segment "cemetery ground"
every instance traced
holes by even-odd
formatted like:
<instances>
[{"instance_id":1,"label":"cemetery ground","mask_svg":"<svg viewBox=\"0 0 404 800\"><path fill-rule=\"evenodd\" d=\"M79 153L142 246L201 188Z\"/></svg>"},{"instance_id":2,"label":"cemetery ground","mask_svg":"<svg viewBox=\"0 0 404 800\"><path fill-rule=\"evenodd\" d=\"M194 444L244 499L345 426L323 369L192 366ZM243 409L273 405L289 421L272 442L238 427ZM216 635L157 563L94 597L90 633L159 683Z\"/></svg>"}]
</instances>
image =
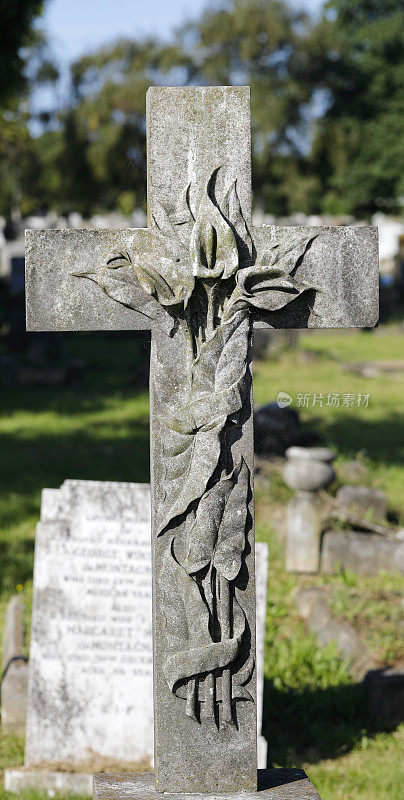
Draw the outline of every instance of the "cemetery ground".
<instances>
[{"instance_id":1,"label":"cemetery ground","mask_svg":"<svg viewBox=\"0 0 404 800\"><path fill-rule=\"evenodd\" d=\"M273 765L303 765L324 800L398 800L402 796L404 727L387 730L370 723L363 686L356 684L333 646L319 647L296 613L294 594L298 585L328 585L335 613L357 624L381 664L404 661L402 607L404 578L383 574L370 578L345 573L332 577L298 577L285 573L283 546L278 533L279 512L291 495L275 469L256 477L256 539L269 542L270 560L266 638L264 729ZM66 478L147 482L149 478L148 392L135 387L135 365L146 344L144 336L69 334L64 344L70 355L86 359L86 385L76 390L53 387L0 388L1 417L0 422L0 532L0 627L8 598L18 590L26 601L27 629L29 620L35 525L39 517L41 489L45 487L59 487ZM298 408L302 418L321 433L325 444L337 452L336 467L339 482L353 482L342 477L347 466L354 458L367 470L366 484L386 491L391 518L404 527L404 469L402 400L404 393L404 372L387 372L372 378L346 370L346 363L402 359L402 330L392 324L372 332L326 332L301 334L297 351L286 351L275 341L268 360L255 362L255 402L260 405L275 399L280 391L290 394L295 408L298 396L309 395L308 407ZM0 770L23 763L23 740L2 735L0 747ZM330 394L368 395L368 405L329 406L318 398ZM32 792L22 797L38 800L40 796ZM8 796L0 788L0 799Z\"/></svg>"}]
</instances>

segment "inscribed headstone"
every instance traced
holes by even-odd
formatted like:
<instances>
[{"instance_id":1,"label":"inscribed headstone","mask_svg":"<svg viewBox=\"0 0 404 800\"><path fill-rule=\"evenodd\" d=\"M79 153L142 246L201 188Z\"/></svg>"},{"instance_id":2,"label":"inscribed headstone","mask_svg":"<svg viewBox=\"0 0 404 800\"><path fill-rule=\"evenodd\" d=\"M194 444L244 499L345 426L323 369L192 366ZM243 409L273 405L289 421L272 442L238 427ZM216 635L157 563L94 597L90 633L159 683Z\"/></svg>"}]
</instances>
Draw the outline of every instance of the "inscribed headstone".
<instances>
[{"instance_id":1,"label":"inscribed headstone","mask_svg":"<svg viewBox=\"0 0 404 800\"><path fill-rule=\"evenodd\" d=\"M146 767L152 759L153 746L151 626L150 509L150 490L148 485L68 480L59 490L45 489L42 498L41 520L37 529L34 580L34 600L31 641L26 750L26 765L69 763L70 767L91 767L95 763L115 761Z\"/></svg>"}]
</instances>

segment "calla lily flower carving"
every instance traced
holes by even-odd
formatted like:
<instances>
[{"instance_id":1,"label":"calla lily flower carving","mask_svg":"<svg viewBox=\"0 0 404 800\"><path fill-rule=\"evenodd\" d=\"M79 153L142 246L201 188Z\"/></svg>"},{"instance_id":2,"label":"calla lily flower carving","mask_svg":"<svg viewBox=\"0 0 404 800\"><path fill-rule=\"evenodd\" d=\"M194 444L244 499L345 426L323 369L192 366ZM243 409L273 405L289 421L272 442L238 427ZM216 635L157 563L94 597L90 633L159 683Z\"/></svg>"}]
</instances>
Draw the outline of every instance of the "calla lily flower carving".
<instances>
[{"instance_id":1,"label":"calla lily flower carving","mask_svg":"<svg viewBox=\"0 0 404 800\"><path fill-rule=\"evenodd\" d=\"M224 312L225 319L242 308L257 309L271 313L284 307L304 292L315 287L294 276L298 263L316 235L299 233L285 246L276 240L263 254L257 251L243 216L236 185L234 181L220 199L215 194L220 167L210 175L196 208L191 203L191 185L187 186L176 212L170 216L160 204L153 216L157 235L167 255L158 257L158 269L155 257L146 251L116 251L107 261L106 268L109 272L109 280L105 281L105 271L81 273L80 277L86 277L99 283L108 295L128 306L140 310L137 294L133 292L134 282L172 316L181 315L187 308L198 284L204 283L209 287L214 282L227 283L222 292L222 304L214 311L220 318ZM143 310L153 318L153 305ZM119 298L114 290L115 282L119 282Z\"/></svg>"},{"instance_id":2,"label":"calla lily flower carving","mask_svg":"<svg viewBox=\"0 0 404 800\"><path fill-rule=\"evenodd\" d=\"M254 307L270 312L280 310L305 291L315 288L309 283L294 276L297 263L315 237L312 233L301 236L298 236L287 249L283 250L278 243L274 243L270 250L256 258L255 264L239 270L237 274L237 282L240 299Z\"/></svg>"},{"instance_id":3,"label":"calla lily flower carving","mask_svg":"<svg viewBox=\"0 0 404 800\"><path fill-rule=\"evenodd\" d=\"M167 380L167 362L154 361L153 390L160 400L159 437L164 466L162 489L164 501L158 505L154 530L166 572L169 576L160 609L166 620L167 645L164 672L170 691L186 701L186 714L200 722L200 706L204 703L204 718L217 721L215 702L221 703L220 728L235 724L235 700L253 700L246 687L254 669L254 655L249 651L247 623L239 580L245 556L248 500L251 492L251 469L239 451L232 452L235 425L242 431L242 416L249 403L249 362L251 355L251 322L254 314L265 312L266 320L314 286L297 276L301 262L315 235L296 229L284 235L273 233L264 251L255 243L243 215L236 181L226 181L225 169L216 168L203 187L188 185L173 212L157 204L153 216L153 247L157 255L147 251L121 250L113 253L104 266L79 275L97 283L110 298L149 317L169 336L178 337L178 380Z\"/></svg>"},{"instance_id":4,"label":"calla lily flower carving","mask_svg":"<svg viewBox=\"0 0 404 800\"><path fill-rule=\"evenodd\" d=\"M190 240L190 263L193 276L202 279L227 279L235 273L239 267L239 255L234 231L224 215L214 203L211 194L214 174L207 184L192 230Z\"/></svg>"}]
</instances>

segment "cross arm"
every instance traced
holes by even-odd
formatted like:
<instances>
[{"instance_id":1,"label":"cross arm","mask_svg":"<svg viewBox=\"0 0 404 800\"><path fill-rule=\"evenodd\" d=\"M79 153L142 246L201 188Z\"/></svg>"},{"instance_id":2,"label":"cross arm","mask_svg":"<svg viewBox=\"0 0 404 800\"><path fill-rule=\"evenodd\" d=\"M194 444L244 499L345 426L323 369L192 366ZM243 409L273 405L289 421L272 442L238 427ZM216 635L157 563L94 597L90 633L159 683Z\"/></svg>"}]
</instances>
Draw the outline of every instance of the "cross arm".
<instances>
[{"instance_id":1,"label":"cross arm","mask_svg":"<svg viewBox=\"0 0 404 800\"><path fill-rule=\"evenodd\" d=\"M76 277L81 273L97 273L102 280L102 267L114 251L146 252L157 260L161 257L161 245L154 232L148 229L68 229L64 230L26 230L26 318L28 331L68 331L152 329L157 325L169 332L172 323L168 314L136 284L135 273L133 269L133 285L126 287L118 281L120 275L118 270L105 269L106 280L115 281L112 290L120 302L113 302L107 292L111 284L102 283ZM127 273L132 281L132 270L128 269ZM124 306L125 301L130 303L131 307ZM152 309L154 318L149 317Z\"/></svg>"},{"instance_id":2,"label":"cross arm","mask_svg":"<svg viewBox=\"0 0 404 800\"><path fill-rule=\"evenodd\" d=\"M377 228L369 226L308 227L286 226L252 227L252 234L260 262L264 264L279 252L279 261L273 264L290 272L313 289L303 293L291 303L277 311L272 312L269 316L257 309L255 315L255 328L303 328L307 327L322 328L373 327L377 324L379 309L378 291L379 287L378 234ZM308 243L304 252L293 244L300 241Z\"/></svg>"}]
</instances>

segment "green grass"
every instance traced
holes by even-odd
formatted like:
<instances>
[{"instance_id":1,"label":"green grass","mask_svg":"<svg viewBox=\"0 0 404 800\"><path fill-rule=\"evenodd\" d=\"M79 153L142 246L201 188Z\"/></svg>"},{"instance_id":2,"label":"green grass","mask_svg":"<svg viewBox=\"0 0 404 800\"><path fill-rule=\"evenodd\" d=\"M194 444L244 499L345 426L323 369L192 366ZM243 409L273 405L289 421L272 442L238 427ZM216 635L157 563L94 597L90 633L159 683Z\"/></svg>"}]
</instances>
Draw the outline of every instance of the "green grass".
<instances>
[{"instance_id":1,"label":"green grass","mask_svg":"<svg viewBox=\"0 0 404 800\"><path fill-rule=\"evenodd\" d=\"M60 388L1 389L0 445L2 456L0 467L0 563L0 626L8 599L18 585L29 618L35 524L39 518L41 488L58 486L68 477L88 479L149 481L148 438L148 395L135 389L133 364L142 359L144 338L76 335L67 338L69 353L85 357L87 364L87 383L82 390L71 391ZM293 595L298 580L284 571L282 548L275 533L276 508L291 495L275 472L268 483L265 477L257 481L257 539L269 542L270 554L264 705L264 732L269 742L271 759L275 765L303 765L325 800L398 800L403 780L400 750L403 732L386 732L371 727L362 688L351 681L348 666L339 659L335 647L319 648L296 613ZM267 403L282 389L296 398L298 392L371 392L369 408L351 409L314 408L301 411L303 422L322 431L323 441L338 451L337 470L359 453L369 469L369 484L386 489L392 514L404 514L402 491L404 471L402 399L404 376L398 374L370 380L344 372L340 363L346 361L401 357L402 337L392 330L371 333L303 335L297 353L282 352L277 359L255 365L255 402ZM401 579L384 576L370 579L344 574L327 579L320 576L315 581L330 583L341 614L347 613L347 591L371 598L371 619L388 615L382 596L400 591ZM0 737L0 770L23 762L23 741L14 736ZM39 800L41 793L25 793L21 800ZM0 800L12 798L0 789Z\"/></svg>"},{"instance_id":2,"label":"green grass","mask_svg":"<svg viewBox=\"0 0 404 800\"><path fill-rule=\"evenodd\" d=\"M380 594L395 599L404 595L404 576L383 574L367 577L343 573L333 576L297 576L286 573L284 566L284 552L271 517L279 502L278 483L271 478L258 478L256 482L256 535L258 540L269 544L269 582L266 633L264 706L264 725L266 738L271 744L271 759L276 766L317 764L326 759L338 759L343 755L361 748L365 737L372 741L381 731L370 722L363 685L355 684L349 673L349 664L340 659L333 644L320 648L297 613L294 597L296 585L328 585L330 590L341 602L336 611L345 617L349 608L349 591L362 599L378 598ZM377 617L378 641L389 642L389 632L383 630L384 621L376 600L369 610L362 608L362 615L374 622Z\"/></svg>"},{"instance_id":3,"label":"green grass","mask_svg":"<svg viewBox=\"0 0 404 800\"><path fill-rule=\"evenodd\" d=\"M303 422L317 429L326 445L334 449L338 456L337 467L354 458L359 454L368 467L370 475L369 485L383 489L387 493L390 509L404 519L403 471L404 465L404 413L403 408L404 386L404 373L385 374L375 378L367 378L344 371L343 362L403 358L403 333L381 329L373 332L337 333L306 332L300 336L300 349L293 353L285 352L274 343L273 355L280 353L277 359L255 363L254 400L259 405L276 398L279 391L285 391L293 397L292 407L296 409L297 395L306 393L310 395L311 408L297 408ZM369 407L335 408L313 404L313 394L327 397L328 393L370 394Z\"/></svg>"},{"instance_id":4,"label":"green grass","mask_svg":"<svg viewBox=\"0 0 404 800\"><path fill-rule=\"evenodd\" d=\"M364 735L355 750L348 755L341 757L337 760L329 760L317 765L304 765L310 777L320 794L323 800L402 800L404 780L404 761L403 757L404 743L404 724L395 733L385 734L380 734L371 739Z\"/></svg>"},{"instance_id":5,"label":"green grass","mask_svg":"<svg viewBox=\"0 0 404 800\"><path fill-rule=\"evenodd\" d=\"M135 390L136 359L145 359L137 339L72 335L69 350L84 356L88 367L86 384L82 390L74 391L63 388L30 388L0 389L1 416L0 421L0 451L2 455L0 466L0 560L3 566L0 576L0 592L14 592L17 584L24 584L32 575L35 524L39 518L41 489L45 487L59 487L66 478L147 482L149 478L149 422L148 393Z\"/></svg>"},{"instance_id":6,"label":"green grass","mask_svg":"<svg viewBox=\"0 0 404 800\"><path fill-rule=\"evenodd\" d=\"M404 608L402 602L404 594L404 576L392 576L385 573L376 578L360 579L356 576L350 577L351 582L353 577L355 581L352 588L346 586L336 586L333 590L330 597L330 606L334 614L346 618L360 633L363 643L374 654L381 665L386 666L396 663L404 662Z\"/></svg>"}]
</instances>

